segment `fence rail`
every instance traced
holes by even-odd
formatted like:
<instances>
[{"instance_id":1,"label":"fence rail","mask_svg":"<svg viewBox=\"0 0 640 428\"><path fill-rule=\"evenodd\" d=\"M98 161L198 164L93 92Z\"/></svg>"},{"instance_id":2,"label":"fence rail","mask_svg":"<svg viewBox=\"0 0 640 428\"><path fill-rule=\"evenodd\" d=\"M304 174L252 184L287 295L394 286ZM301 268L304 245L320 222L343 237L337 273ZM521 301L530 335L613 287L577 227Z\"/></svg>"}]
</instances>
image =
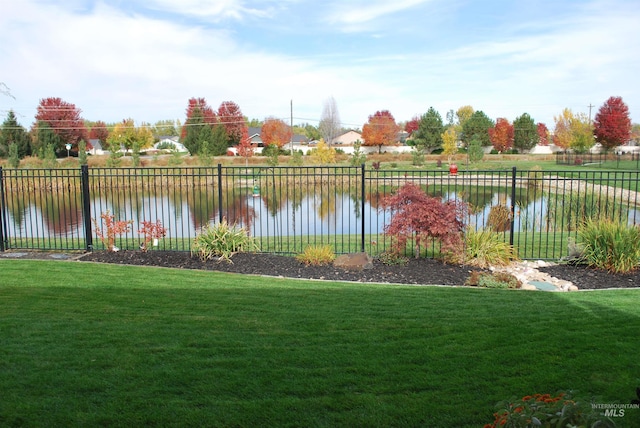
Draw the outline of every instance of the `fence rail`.
<instances>
[{"instance_id":1,"label":"fence rail","mask_svg":"<svg viewBox=\"0 0 640 428\"><path fill-rule=\"evenodd\" d=\"M391 239L383 233L394 213L383 207L384 198L406 183L418 184L429 194L439 198L464 202L468 208L465 222L472 229L491 228L516 247L521 257L527 259L556 259L565 256L582 220L596 216L615 217L630 224L640 223L640 173L636 171L543 171L514 169L506 171L461 171L452 176L448 171L380 170L357 167L243 167L218 165L214 167L37 169L0 169L0 250L89 251L105 248L95 231L105 227L100 215L109 211L116 219L132 221L131 231L117 238L116 243L120 249L137 249L142 240L140 231L143 221L161 222L168 232L154 249L189 251L194 238L207 225L225 220L246 228L255 239L261 252L297 254L309 245L328 244L338 253L361 251L376 255L390 248ZM438 253L437 242L424 250L428 256Z\"/></svg>"}]
</instances>

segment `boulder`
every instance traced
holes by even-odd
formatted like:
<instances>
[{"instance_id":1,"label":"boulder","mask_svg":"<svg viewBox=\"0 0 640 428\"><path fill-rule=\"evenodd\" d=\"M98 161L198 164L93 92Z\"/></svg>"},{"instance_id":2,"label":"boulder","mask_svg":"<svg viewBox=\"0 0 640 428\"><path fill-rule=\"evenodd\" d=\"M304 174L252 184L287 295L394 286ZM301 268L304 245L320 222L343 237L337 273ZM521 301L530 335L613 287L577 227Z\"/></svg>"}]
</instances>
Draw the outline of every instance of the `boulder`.
<instances>
[{"instance_id":1,"label":"boulder","mask_svg":"<svg viewBox=\"0 0 640 428\"><path fill-rule=\"evenodd\" d=\"M333 263L335 267L338 267L349 270L357 270L372 269L373 267L372 258L362 251L358 253L354 253L341 255L336 258Z\"/></svg>"}]
</instances>

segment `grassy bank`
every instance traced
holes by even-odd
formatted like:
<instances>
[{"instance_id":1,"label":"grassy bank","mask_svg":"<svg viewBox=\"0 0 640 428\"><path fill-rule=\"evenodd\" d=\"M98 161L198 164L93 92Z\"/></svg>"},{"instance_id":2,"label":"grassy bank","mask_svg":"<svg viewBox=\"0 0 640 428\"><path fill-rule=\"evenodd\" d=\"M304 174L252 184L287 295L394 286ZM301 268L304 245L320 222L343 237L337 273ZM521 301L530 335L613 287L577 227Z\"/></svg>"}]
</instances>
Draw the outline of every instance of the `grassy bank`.
<instances>
[{"instance_id":1,"label":"grassy bank","mask_svg":"<svg viewBox=\"0 0 640 428\"><path fill-rule=\"evenodd\" d=\"M604 403L628 403L640 382L637 333L640 328L640 309L637 290L561 294L451 288L329 283L239 276L215 273L60 262L9 260L0 262L2 281L0 288L0 425L7 426L396 426L477 427L491 420L495 402L511 397L573 388ZM629 410L620 426L640 416L639 411Z\"/></svg>"}]
</instances>

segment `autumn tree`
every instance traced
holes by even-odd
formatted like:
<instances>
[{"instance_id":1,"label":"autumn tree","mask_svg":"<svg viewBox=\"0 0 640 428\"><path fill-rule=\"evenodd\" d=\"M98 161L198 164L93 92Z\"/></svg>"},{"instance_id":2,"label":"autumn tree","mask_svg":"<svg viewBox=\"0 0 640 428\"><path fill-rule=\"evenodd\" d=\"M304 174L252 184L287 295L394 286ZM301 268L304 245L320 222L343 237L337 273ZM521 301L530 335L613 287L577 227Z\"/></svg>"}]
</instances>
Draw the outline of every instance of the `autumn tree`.
<instances>
[{"instance_id":1,"label":"autumn tree","mask_svg":"<svg viewBox=\"0 0 640 428\"><path fill-rule=\"evenodd\" d=\"M394 117L388 110L381 110L383 111L378 111L373 115L369 116L368 121L363 127L362 137L364 146L377 146L380 154L382 145L391 145L395 143L399 129Z\"/></svg>"},{"instance_id":2,"label":"autumn tree","mask_svg":"<svg viewBox=\"0 0 640 428\"><path fill-rule=\"evenodd\" d=\"M442 138L441 136L444 130L444 127L441 115L431 106L426 113L421 116L419 123L419 127L415 134L414 139L415 145L424 147L425 150L429 152L441 147L442 143Z\"/></svg>"},{"instance_id":3,"label":"autumn tree","mask_svg":"<svg viewBox=\"0 0 640 428\"><path fill-rule=\"evenodd\" d=\"M554 128L553 143L555 145L563 150L567 150L570 148L572 139L571 122L574 116L572 111L566 107L559 116L554 116Z\"/></svg>"},{"instance_id":4,"label":"autumn tree","mask_svg":"<svg viewBox=\"0 0 640 428\"><path fill-rule=\"evenodd\" d=\"M498 118L495 125L487 130L491 142L495 150L501 153L511 149L514 142L514 126L505 118Z\"/></svg>"},{"instance_id":5,"label":"autumn tree","mask_svg":"<svg viewBox=\"0 0 640 428\"><path fill-rule=\"evenodd\" d=\"M472 113L470 117L463 122L462 127L462 140L468 148L470 142L474 139L478 140L483 147L491 146L491 141L488 133L488 129L494 127L494 123L483 111L479 110Z\"/></svg>"},{"instance_id":6,"label":"autumn tree","mask_svg":"<svg viewBox=\"0 0 640 428\"><path fill-rule=\"evenodd\" d=\"M472 106L468 105L464 105L466 106L462 106L455 112L458 124L460 127L464 126L464 125L468 119L469 120L474 113L475 112Z\"/></svg>"},{"instance_id":7,"label":"autumn tree","mask_svg":"<svg viewBox=\"0 0 640 428\"><path fill-rule=\"evenodd\" d=\"M41 99L36 112L34 128L38 129L42 127L46 127L55 133L58 138L55 142L54 150L58 153L66 153L65 145L70 143L76 151L78 142L82 140L88 141L88 134L83 120L81 116L81 110L74 105L59 98L50 97L50 98ZM44 141L37 141L36 145L40 147L44 147Z\"/></svg>"},{"instance_id":8,"label":"autumn tree","mask_svg":"<svg viewBox=\"0 0 640 428\"><path fill-rule=\"evenodd\" d=\"M586 114L582 113L579 113L574 116L570 124L571 128L571 148L577 153L586 153L594 144L593 128Z\"/></svg>"},{"instance_id":9,"label":"autumn tree","mask_svg":"<svg viewBox=\"0 0 640 428\"><path fill-rule=\"evenodd\" d=\"M457 130L455 126L449 126L446 130L441 136L443 142L442 146L443 150L443 154L447 156L451 163L451 156L457 152L457 142L459 137Z\"/></svg>"},{"instance_id":10,"label":"autumn tree","mask_svg":"<svg viewBox=\"0 0 640 428\"><path fill-rule=\"evenodd\" d=\"M420 121L420 119L418 116L414 116L412 119L405 124L404 129L409 135L411 135L418 130Z\"/></svg>"},{"instance_id":11,"label":"autumn tree","mask_svg":"<svg viewBox=\"0 0 640 428\"><path fill-rule=\"evenodd\" d=\"M312 150L310 154L312 159L316 164L323 165L335 163L336 159L336 150L332 147L326 144L322 138L318 143L316 148Z\"/></svg>"},{"instance_id":12,"label":"autumn tree","mask_svg":"<svg viewBox=\"0 0 640 428\"><path fill-rule=\"evenodd\" d=\"M290 126L286 124L283 120L272 117L268 117L265 121L262 127L260 136L265 146L273 145L279 149L291 141L292 133Z\"/></svg>"},{"instance_id":13,"label":"autumn tree","mask_svg":"<svg viewBox=\"0 0 640 428\"><path fill-rule=\"evenodd\" d=\"M538 123L536 126L536 130L538 135L539 141L539 145L544 146L550 145L549 144L549 131L545 123Z\"/></svg>"},{"instance_id":14,"label":"autumn tree","mask_svg":"<svg viewBox=\"0 0 640 428\"><path fill-rule=\"evenodd\" d=\"M152 146L154 141L153 135L149 126L143 123L140 127L136 127L133 119L127 118L115 125L107 140L111 151L117 150L123 148L128 151L136 147L139 149L148 148Z\"/></svg>"},{"instance_id":15,"label":"autumn tree","mask_svg":"<svg viewBox=\"0 0 640 428\"><path fill-rule=\"evenodd\" d=\"M164 120L157 120L151 129L155 139L159 139L161 137L176 137L181 135L181 125L180 120L166 119Z\"/></svg>"},{"instance_id":16,"label":"autumn tree","mask_svg":"<svg viewBox=\"0 0 640 428\"><path fill-rule=\"evenodd\" d=\"M31 149L30 138L24 127L18 124L14 111L10 109L0 129L0 157L6 157L9 155L11 147L15 146L16 153L18 158L22 158L31 154Z\"/></svg>"},{"instance_id":17,"label":"autumn tree","mask_svg":"<svg viewBox=\"0 0 640 428\"><path fill-rule=\"evenodd\" d=\"M237 147L237 151L239 156L245 157L245 166L248 166L248 159L253 156L255 152L255 148L248 134L246 126L243 131L243 135L240 142Z\"/></svg>"},{"instance_id":18,"label":"autumn tree","mask_svg":"<svg viewBox=\"0 0 640 428\"><path fill-rule=\"evenodd\" d=\"M624 102L621 97L615 97L611 96L601 107L595 117L593 132L596 140L607 150L626 143L631 139L632 124L630 119L628 106Z\"/></svg>"},{"instance_id":19,"label":"autumn tree","mask_svg":"<svg viewBox=\"0 0 640 428\"><path fill-rule=\"evenodd\" d=\"M238 145L241 142L243 134L247 127L245 119L239 106L232 101L223 101L218 109L218 120L223 125L227 135L227 146L229 147Z\"/></svg>"},{"instance_id":20,"label":"autumn tree","mask_svg":"<svg viewBox=\"0 0 640 428\"><path fill-rule=\"evenodd\" d=\"M594 143L591 124L585 114L574 114L571 109L565 108L559 116L554 116L555 127L553 141L555 145L565 150L572 149L578 153L583 153L593 146Z\"/></svg>"},{"instance_id":21,"label":"autumn tree","mask_svg":"<svg viewBox=\"0 0 640 428\"><path fill-rule=\"evenodd\" d=\"M324 101L323 109L320 121L318 125L318 129L321 136L328 145L331 145L335 139L340 135L341 129L341 123L338 109L336 101L333 97L331 97Z\"/></svg>"},{"instance_id":22,"label":"autumn tree","mask_svg":"<svg viewBox=\"0 0 640 428\"><path fill-rule=\"evenodd\" d=\"M200 138L200 134L206 126L212 129L218 122L216 114L208 104L204 98L190 98L186 111L186 120L181 132L181 142L189 151L191 155L195 155L201 152L200 142L204 139ZM208 136L205 136L205 141Z\"/></svg>"},{"instance_id":23,"label":"autumn tree","mask_svg":"<svg viewBox=\"0 0 640 428\"><path fill-rule=\"evenodd\" d=\"M529 113L525 113L515 119L513 123L514 133L514 137L513 146L520 151L527 151L532 149L540 140L537 127L534 120L530 117Z\"/></svg>"},{"instance_id":24,"label":"autumn tree","mask_svg":"<svg viewBox=\"0 0 640 428\"><path fill-rule=\"evenodd\" d=\"M97 121L90 126L89 137L91 139L95 139L99 140L102 145L106 144L109 136L109 131L106 124L102 121Z\"/></svg>"}]
</instances>

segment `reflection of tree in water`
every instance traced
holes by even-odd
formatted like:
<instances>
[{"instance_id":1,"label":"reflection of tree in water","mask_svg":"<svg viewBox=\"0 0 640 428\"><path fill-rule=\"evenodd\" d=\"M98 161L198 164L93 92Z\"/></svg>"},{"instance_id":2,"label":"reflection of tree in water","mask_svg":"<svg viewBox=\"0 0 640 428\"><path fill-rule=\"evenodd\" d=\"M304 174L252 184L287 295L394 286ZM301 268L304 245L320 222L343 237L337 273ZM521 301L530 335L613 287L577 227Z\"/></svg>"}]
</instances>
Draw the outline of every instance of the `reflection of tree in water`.
<instances>
[{"instance_id":1,"label":"reflection of tree in water","mask_svg":"<svg viewBox=\"0 0 640 428\"><path fill-rule=\"evenodd\" d=\"M217 214L217 207L215 203L216 198L214 197L213 192L209 192L207 189L195 188L192 192L188 192L187 201L189 208L192 223L197 230L198 230L205 226L215 219Z\"/></svg>"},{"instance_id":2,"label":"reflection of tree in water","mask_svg":"<svg viewBox=\"0 0 640 428\"><path fill-rule=\"evenodd\" d=\"M36 204L40 209L48 229L56 235L62 236L71 234L78 229L78 227L82 220L82 203L80 194L76 192L60 192L40 191L36 198Z\"/></svg>"},{"instance_id":3,"label":"reflection of tree in water","mask_svg":"<svg viewBox=\"0 0 640 428\"><path fill-rule=\"evenodd\" d=\"M21 226L26 216L27 208L24 198L24 193L12 192L8 192L7 197L7 204L8 210L12 217L14 223L17 227Z\"/></svg>"}]
</instances>

